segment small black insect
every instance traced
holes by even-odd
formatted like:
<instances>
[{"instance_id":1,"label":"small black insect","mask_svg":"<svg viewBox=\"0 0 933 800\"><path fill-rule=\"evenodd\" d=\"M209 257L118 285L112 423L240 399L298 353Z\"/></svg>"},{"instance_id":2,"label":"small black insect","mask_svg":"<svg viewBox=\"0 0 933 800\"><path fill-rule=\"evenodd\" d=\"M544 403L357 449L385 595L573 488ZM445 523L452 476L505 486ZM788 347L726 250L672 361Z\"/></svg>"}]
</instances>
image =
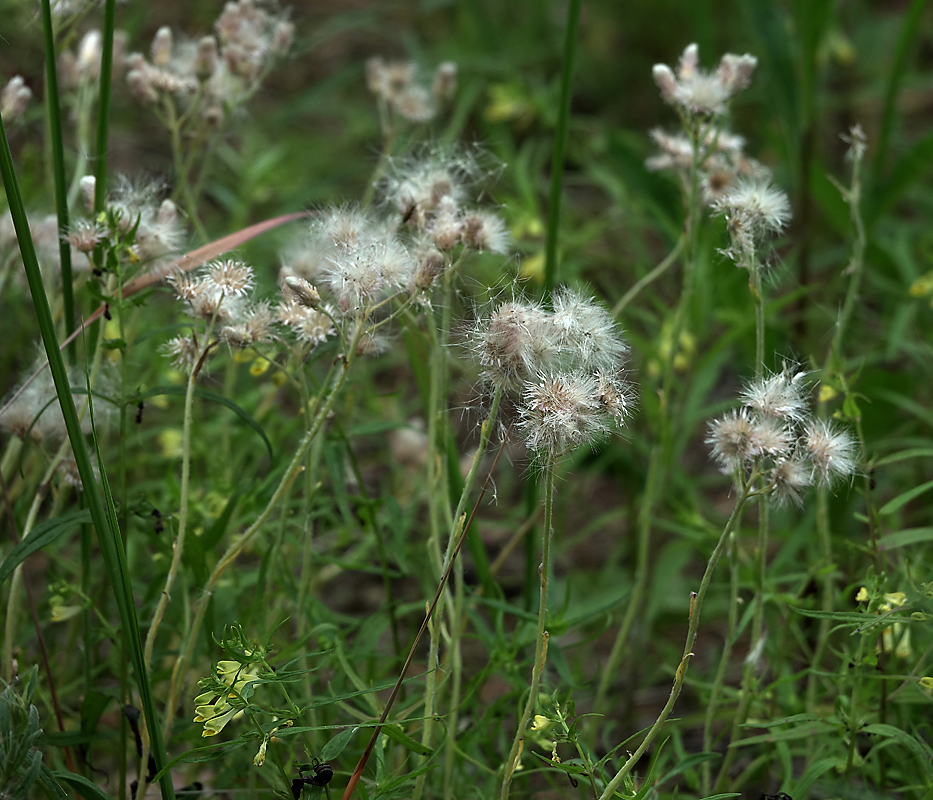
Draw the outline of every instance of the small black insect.
<instances>
[{"instance_id":1,"label":"small black insect","mask_svg":"<svg viewBox=\"0 0 933 800\"><path fill-rule=\"evenodd\" d=\"M299 765L299 777L293 780L291 786L292 793L294 800L300 799L304 785L320 787L326 787L333 777L333 771L330 765L315 758L310 764ZM305 775L304 773L310 771L314 773L311 775Z\"/></svg>"},{"instance_id":2,"label":"small black insect","mask_svg":"<svg viewBox=\"0 0 933 800\"><path fill-rule=\"evenodd\" d=\"M135 419L136 424L140 424L142 422L142 418L144 407L143 401L139 401L137 408L137 411Z\"/></svg>"},{"instance_id":3,"label":"small black insect","mask_svg":"<svg viewBox=\"0 0 933 800\"><path fill-rule=\"evenodd\" d=\"M762 794L759 800L794 800L791 796L783 792L780 792L776 794Z\"/></svg>"},{"instance_id":4,"label":"small black insect","mask_svg":"<svg viewBox=\"0 0 933 800\"><path fill-rule=\"evenodd\" d=\"M109 321L113 319L110 313L110 306L109 304L105 304L105 308L103 314L105 318Z\"/></svg>"},{"instance_id":5,"label":"small black insect","mask_svg":"<svg viewBox=\"0 0 933 800\"><path fill-rule=\"evenodd\" d=\"M154 529L155 534L159 534L163 532L165 527L163 518L161 513L157 508L152 510L151 515L155 518Z\"/></svg>"}]
</instances>

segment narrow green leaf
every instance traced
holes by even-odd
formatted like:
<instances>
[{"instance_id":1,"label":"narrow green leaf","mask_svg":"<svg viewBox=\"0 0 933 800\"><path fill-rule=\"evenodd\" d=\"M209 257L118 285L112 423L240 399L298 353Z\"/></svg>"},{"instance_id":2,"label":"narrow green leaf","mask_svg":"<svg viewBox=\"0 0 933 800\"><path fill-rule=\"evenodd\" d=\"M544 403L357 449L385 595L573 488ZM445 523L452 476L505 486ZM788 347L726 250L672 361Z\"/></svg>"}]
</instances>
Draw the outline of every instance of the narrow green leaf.
<instances>
[{"instance_id":1,"label":"narrow green leaf","mask_svg":"<svg viewBox=\"0 0 933 800\"><path fill-rule=\"evenodd\" d=\"M781 731L772 731L768 733L750 737L734 742L729 746L734 748L743 747L755 744L768 744L781 741L787 741L801 739L833 733L838 733L839 727L819 721L815 721Z\"/></svg>"},{"instance_id":2,"label":"narrow green leaf","mask_svg":"<svg viewBox=\"0 0 933 800\"><path fill-rule=\"evenodd\" d=\"M883 170L895 121L897 117L896 99L905 71L909 51L919 31L922 15L928 0L913 0L909 9L903 16L903 23L890 62L891 68L885 88L884 100L877 146L874 161L874 177L876 184Z\"/></svg>"},{"instance_id":3,"label":"narrow green leaf","mask_svg":"<svg viewBox=\"0 0 933 800\"><path fill-rule=\"evenodd\" d=\"M933 448L912 448L897 452L881 458L872 463L875 468L915 458L933 458Z\"/></svg>"},{"instance_id":4,"label":"narrow green leaf","mask_svg":"<svg viewBox=\"0 0 933 800\"><path fill-rule=\"evenodd\" d=\"M929 542L933 541L933 527L921 527L919 528L907 529L882 537L879 543L879 550L890 550L905 546Z\"/></svg>"},{"instance_id":5,"label":"narrow green leaf","mask_svg":"<svg viewBox=\"0 0 933 800\"><path fill-rule=\"evenodd\" d=\"M933 480L915 487L899 495L887 503L880 509L878 513L883 516L892 514L899 510L905 505L917 497L933 488Z\"/></svg>"},{"instance_id":6,"label":"narrow green leaf","mask_svg":"<svg viewBox=\"0 0 933 800\"><path fill-rule=\"evenodd\" d=\"M67 771L54 771L50 773L53 779L58 782L68 784L78 795L89 800L110 800L109 796L90 780L81 775Z\"/></svg>"},{"instance_id":7,"label":"narrow green leaf","mask_svg":"<svg viewBox=\"0 0 933 800\"><path fill-rule=\"evenodd\" d=\"M18 543L0 565L0 585L2 585L12 572L32 554L54 541L60 536L82 524L90 522L92 517L87 509L81 509L46 521L37 526L27 537Z\"/></svg>"},{"instance_id":8,"label":"narrow green leaf","mask_svg":"<svg viewBox=\"0 0 933 800\"><path fill-rule=\"evenodd\" d=\"M42 782L48 795L55 800L67 800L68 795L55 779L53 774L43 762L40 767L38 775L38 780Z\"/></svg>"},{"instance_id":9,"label":"narrow green leaf","mask_svg":"<svg viewBox=\"0 0 933 800\"><path fill-rule=\"evenodd\" d=\"M922 768L927 769L933 759L933 749L919 738L908 733L902 729L888 724L877 723L861 727L861 732L894 740L907 749L916 757Z\"/></svg>"},{"instance_id":10,"label":"narrow green leaf","mask_svg":"<svg viewBox=\"0 0 933 800\"><path fill-rule=\"evenodd\" d=\"M410 750L423 756L429 756L433 754L434 750L426 746L409 736L405 734L399 726L394 724L387 724L382 728L382 732L387 736Z\"/></svg>"},{"instance_id":11,"label":"narrow green leaf","mask_svg":"<svg viewBox=\"0 0 933 800\"><path fill-rule=\"evenodd\" d=\"M58 226L59 231L68 231L69 222L60 98L57 82L56 50L50 0L42 0L42 17L45 63L45 81L48 121L48 128L52 158L52 168L55 191L55 201ZM63 237L59 243L59 249L61 266L62 294L66 331L72 331L75 326L71 249L70 245ZM69 352L73 361L75 357L75 346L71 345Z\"/></svg>"}]
</instances>

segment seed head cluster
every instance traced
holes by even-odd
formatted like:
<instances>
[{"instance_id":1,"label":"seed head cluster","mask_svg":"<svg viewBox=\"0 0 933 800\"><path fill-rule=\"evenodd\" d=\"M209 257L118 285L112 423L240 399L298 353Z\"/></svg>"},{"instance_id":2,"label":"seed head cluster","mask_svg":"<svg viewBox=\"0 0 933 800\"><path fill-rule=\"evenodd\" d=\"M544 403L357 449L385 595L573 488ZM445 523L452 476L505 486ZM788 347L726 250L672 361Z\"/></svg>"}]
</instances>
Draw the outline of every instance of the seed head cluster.
<instances>
[{"instance_id":1,"label":"seed head cluster","mask_svg":"<svg viewBox=\"0 0 933 800\"><path fill-rule=\"evenodd\" d=\"M430 121L437 112L438 105L448 102L456 92L457 66L452 62L443 62L436 68L430 88L418 80L418 71L414 63L398 61L386 61L377 55L366 62L366 84L371 93L394 114L410 122L420 123Z\"/></svg>"},{"instance_id":2,"label":"seed head cluster","mask_svg":"<svg viewBox=\"0 0 933 800\"><path fill-rule=\"evenodd\" d=\"M758 59L748 54L743 55L725 54L716 72L707 72L699 67L698 45L692 43L683 52L676 72L664 64L656 64L653 69L654 78L660 89L662 98L669 104L677 106L689 114L717 116L726 113L728 100L735 94L748 86Z\"/></svg>"},{"instance_id":3,"label":"seed head cluster","mask_svg":"<svg viewBox=\"0 0 933 800\"><path fill-rule=\"evenodd\" d=\"M127 57L127 82L136 99L146 104L157 104L167 97L196 106L187 113L199 118L210 127L217 127L230 112L241 105L256 92L272 65L288 53L294 39L294 26L284 15L273 13L264 3L253 0L228 1L215 24L216 35L205 36L196 42L176 40L170 27L160 28L152 40L149 60L139 52Z\"/></svg>"},{"instance_id":4,"label":"seed head cluster","mask_svg":"<svg viewBox=\"0 0 933 800\"><path fill-rule=\"evenodd\" d=\"M742 476L752 467L766 475L771 495L779 505L790 501L799 505L804 490L811 485L831 487L854 474L857 468L855 442L846 430L834 423L810 416L805 373L785 367L785 370L749 384L742 393L743 405L711 423L707 440L714 458L725 471Z\"/></svg>"},{"instance_id":5,"label":"seed head cluster","mask_svg":"<svg viewBox=\"0 0 933 800\"><path fill-rule=\"evenodd\" d=\"M631 388L624 377L623 368L627 348L613 319L606 309L580 292L564 289L554 295L554 311L547 311L538 304L517 300L500 304L489 316L478 321L472 333L472 345L486 382L493 387L518 397L517 426L529 450L542 457L557 457L570 452L580 445L594 442L625 421L634 404Z\"/></svg>"}]
</instances>

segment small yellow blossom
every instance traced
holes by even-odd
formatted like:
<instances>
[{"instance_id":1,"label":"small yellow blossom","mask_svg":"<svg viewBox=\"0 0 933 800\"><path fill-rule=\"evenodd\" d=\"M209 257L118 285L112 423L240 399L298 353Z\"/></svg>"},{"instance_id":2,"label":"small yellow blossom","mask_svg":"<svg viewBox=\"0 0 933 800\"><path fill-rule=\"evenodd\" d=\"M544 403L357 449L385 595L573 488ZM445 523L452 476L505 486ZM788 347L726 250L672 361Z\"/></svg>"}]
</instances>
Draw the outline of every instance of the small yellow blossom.
<instances>
[{"instance_id":1,"label":"small yellow blossom","mask_svg":"<svg viewBox=\"0 0 933 800\"><path fill-rule=\"evenodd\" d=\"M535 715L533 721L531 728L532 730L541 732L545 731L553 725L553 720L541 715Z\"/></svg>"},{"instance_id":2,"label":"small yellow blossom","mask_svg":"<svg viewBox=\"0 0 933 800\"><path fill-rule=\"evenodd\" d=\"M826 383L820 385L818 400L822 403L827 402L836 397L838 393L836 389Z\"/></svg>"},{"instance_id":3,"label":"small yellow blossom","mask_svg":"<svg viewBox=\"0 0 933 800\"><path fill-rule=\"evenodd\" d=\"M163 456L167 458L177 458L181 456L183 435L181 429L169 428L160 432L158 436L158 440Z\"/></svg>"},{"instance_id":4,"label":"small yellow blossom","mask_svg":"<svg viewBox=\"0 0 933 800\"><path fill-rule=\"evenodd\" d=\"M870 598L866 587L862 586L856 596L855 600L858 602L867 602Z\"/></svg>"},{"instance_id":5,"label":"small yellow blossom","mask_svg":"<svg viewBox=\"0 0 933 800\"><path fill-rule=\"evenodd\" d=\"M524 279L532 279L539 283L543 282L544 276L545 258L543 252L539 252L525 258L519 271L520 277Z\"/></svg>"},{"instance_id":6,"label":"small yellow blossom","mask_svg":"<svg viewBox=\"0 0 933 800\"><path fill-rule=\"evenodd\" d=\"M252 364L249 371L252 376L257 377L263 375L268 370L271 365L271 361L261 356L255 359Z\"/></svg>"}]
</instances>

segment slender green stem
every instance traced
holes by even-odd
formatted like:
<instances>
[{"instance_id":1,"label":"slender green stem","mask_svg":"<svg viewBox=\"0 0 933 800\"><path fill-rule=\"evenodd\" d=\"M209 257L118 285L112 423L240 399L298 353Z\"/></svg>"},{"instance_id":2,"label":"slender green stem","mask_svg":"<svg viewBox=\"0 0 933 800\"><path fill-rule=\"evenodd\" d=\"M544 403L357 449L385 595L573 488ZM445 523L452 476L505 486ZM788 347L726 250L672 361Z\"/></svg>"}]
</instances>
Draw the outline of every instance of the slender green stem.
<instances>
[{"instance_id":1,"label":"slender green stem","mask_svg":"<svg viewBox=\"0 0 933 800\"><path fill-rule=\"evenodd\" d=\"M660 441L652 447L644 493L639 511L639 521L634 586L607 662L602 672L594 704L597 713L602 713L611 681L616 677L626 646L632 646L629 637L634 622L643 609L643 599L648 587L650 550L651 524L658 496L663 468L672 456L674 433L670 406L675 384L674 364L684 323L692 298L696 262L699 245L699 225L701 213L699 189L699 167L702 162L700 149L702 141L700 131L690 129L693 152L686 202L686 230L676 248L654 272L662 266L666 269L686 246L681 293L672 321L670 349L665 360L660 397ZM627 294L613 310L614 315L624 307ZM591 743L596 728L591 727Z\"/></svg>"},{"instance_id":2,"label":"slender green stem","mask_svg":"<svg viewBox=\"0 0 933 800\"><path fill-rule=\"evenodd\" d=\"M853 681L849 704L847 712L848 748L844 777L847 784L849 782L855 758L857 741L857 731L860 726L858 718L858 693L860 686L860 676L862 660L864 652L865 635L860 635L858 647L854 661L856 674Z\"/></svg>"},{"instance_id":3,"label":"slender green stem","mask_svg":"<svg viewBox=\"0 0 933 800\"><path fill-rule=\"evenodd\" d=\"M726 672L734 646L738 616L738 599L739 579L737 538L734 530L729 541L730 579L730 599L727 622L727 631L718 667L713 681L707 706L704 727L703 751L708 753L713 751L713 726ZM702 778L703 794L710 794L711 762L704 762L702 769Z\"/></svg>"},{"instance_id":4,"label":"slender green stem","mask_svg":"<svg viewBox=\"0 0 933 800\"><path fill-rule=\"evenodd\" d=\"M606 786L599 800L610 800L635 765L659 733L673 708L681 690L688 668L699 625L702 606L716 566L727 543L741 516L745 503L758 476L755 474L741 486L734 508L710 557L698 590L691 598L687 637L682 657L675 673L675 678L669 698L658 717L640 745Z\"/></svg>"},{"instance_id":5,"label":"slender green stem","mask_svg":"<svg viewBox=\"0 0 933 800\"><path fill-rule=\"evenodd\" d=\"M508 800L512 779L520 761L523 749L527 726L537 702L539 685L545 667L549 634L546 630L547 606L550 564L550 545L552 536L554 484L556 469L556 458L550 457L544 467L544 510L542 559L539 566L540 586L540 594L537 624L535 657L528 697L518 723L516 733L506 765L500 796L500 800Z\"/></svg>"},{"instance_id":6,"label":"slender green stem","mask_svg":"<svg viewBox=\"0 0 933 800\"><path fill-rule=\"evenodd\" d=\"M56 208L59 230L68 231L69 221L60 101L57 80L57 71L55 55L55 40L52 20L50 0L42 0L42 11L45 57L45 76L50 137L52 153ZM73 285L70 244L62 238L59 243L65 327L68 334L75 329ZM73 363L76 358L76 345L73 341L68 347L69 358Z\"/></svg>"},{"instance_id":7,"label":"slender green stem","mask_svg":"<svg viewBox=\"0 0 933 800\"><path fill-rule=\"evenodd\" d=\"M248 529L230 544L210 575L202 596L196 604L193 618L172 673L168 704L163 725L166 738L170 735L175 713L191 659L195 642L204 619L211 595L224 572L235 561L246 546L263 527L266 521L302 470L305 457L314 440L322 428L346 380L360 341L365 331L361 318L356 324L354 336L329 387L326 383L327 394L317 405L315 416L275 491L264 509Z\"/></svg>"},{"instance_id":8,"label":"slender green stem","mask_svg":"<svg viewBox=\"0 0 933 800\"><path fill-rule=\"evenodd\" d=\"M197 202L189 182L184 159L180 125L174 100L170 95L164 98L165 119L170 135L176 176L176 190L180 190L184 203L185 209L192 221L202 242L208 242L208 235L198 215Z\"/></svg>"},{"instance_id":9,"label":"slender green stem","mask_svg":"<svg viewBox=\"0 0 933 800\"><path fill-rule=\"evenodd\" d=\"M551 167L551 179L545 249L545 282L544 289L545 297L549 299L557 281L557 251L561 206L561 200L565 154L569 131L572 82L576 57L581 0L569 0L567 12L561 67L560 96Z\"/></svg>"},{"instance_id":10,"label":"slender green stem","mask_svg":"<svg viewBox=\"0 0 933 800\"><path fill-rule=\"evenodd\" d=\"M445 554L442 574L448 574L453 569L453 561L459 545L462 541L466 506L473 488L494 427L502 396L502 388L496 388L489 414L483 424L479 443L475 452L453 517L448 546ZM425 723L422 732L422 741L426 746L430 746L435 720L433 720L436 685L434 673L438 670L431 668L426 679L424 709ZM436 604L434 622L428 629L431 636L431 648L429 652L429 664L433 667L436 663L438 649L435 643L437 639L435 628L439 626L445 600L445 592L441 592ZM424 787L424 775L418 777L413 797L417 799ZM452 730L453 725L447 724L449 744L452 750L456 739L456 732ZM455 616L452 624L458 624L459 618Z\"/></svg>"},{"instance_id":11,"label":"slender green stem","mask_svg":"<svg viewBox=\"0 0 933 800\"><path fill-rule=\"evenodd\" d=\"M763 491L763 478L758 485L759 493L758 500L759 508L758 531L755 554L755 588L751 638L751 646L753 651L760 646L763 633L763 615L766 557L769 529L769 517L768 494ZM756 253L748 253L746 264L750 274L749 283L754 302L756 322L756 350L755 365L756 381L761 381L765 372L764 356L765 348L765 318L760 265ZM745 659L739 703L733 722L730 738L730 745L739 741L757 685L757 664L755 659ZM715 785L716 791L720 791L726 780L730 766L738 751L729 746L720 768Z\"/></svg>"},{"instance_id":12,"label":"slender green stem","mask_svg":"<svg viewBox=\"0 0 933 800\"><path fill-rule=\"evenodd\" d=\"M619 317L630 303L648 286L664 274L677 260L687 241L686 236L680 236L673 250L657 265L652 270L637 281L623 296L612 309L611 314L615 317Z\"/></svg>"},{"instance_id":13,"label":"slender green stem","mask_svg":"<svg viewBox=\"0 0 933 800\"><path fill-rule=\"evenodd\" d=\"M125 552L114 512L104 466L100 464L101 486L109 503L105 507L82 432L62 355L59 349L51 313L15 172L4 125L0 119L0 168L30 290L34 303L39 327L66 428L83 486L121 618L123 636L128 646L139 686L141 703L153 743L153 753L157 768L161 770L166 762L157 713L146 666L143 659L142 646ZM160 782L164 800L174 800L174 791L170 775L167 771ZM110 25L110 41L112 45L112 21L113 0L107 0Z\"/></svg>"},{"instance_id":14,"label":"slender green stem","mask_svg":"<svg viewBox=\"0 0 933 800\"><path fill-rule=\"evenodd\" d=\"M95 154L95 187L94 210L96 214L104 210L105 204L107 177L107 156L109 144L109 129L113 63L113 46L115 22L115 0L105 0L100 79L98 97L98 107Z\"/></svg>"}]
</instances>

